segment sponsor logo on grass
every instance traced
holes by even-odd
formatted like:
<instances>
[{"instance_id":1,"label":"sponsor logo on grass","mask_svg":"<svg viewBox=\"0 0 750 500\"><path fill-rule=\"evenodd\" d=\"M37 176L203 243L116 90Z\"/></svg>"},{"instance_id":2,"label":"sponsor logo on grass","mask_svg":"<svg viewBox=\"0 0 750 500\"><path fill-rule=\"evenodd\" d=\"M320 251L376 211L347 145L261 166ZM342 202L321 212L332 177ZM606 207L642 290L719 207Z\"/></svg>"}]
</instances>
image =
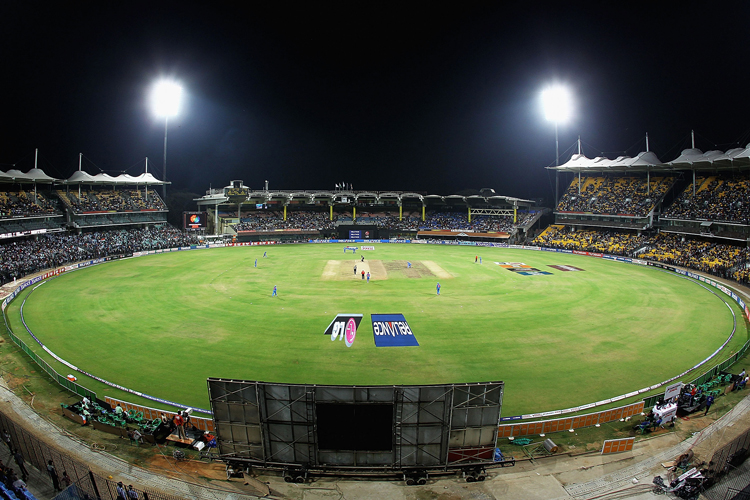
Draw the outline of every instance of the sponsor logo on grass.
<instances>
[{"instance_id":1,"label":"sponsor logo on grass","mask_svg":"<svg viewBox=\"0 0 750 500\"><path fill-rule=\"evenodd\" d=\"M550 265L547 267L550 267L560 271L567 272L584 271L583 269L568 265Z\"/></svg>"},{"instance_id":2,"label":"sponsor logo on grass","mask_svg":"<svg viewBox=\"0 0 750 500\"><path fill-rule=\"evenodd\" d=\"M372 314L371 319L376 347L401 346L419 346L417 340L409 326L403 314Z\"/></svg>"},{"instance_id":3,"label":"sponsor logo on grass","mask_svg":"<svg viewBox=\"0 0 750 500\"><path fill-rule=\"evenodd\" d=\"M519 262L495 262L496 264L505 269L514 273L527 276L540 275L551 275L554 273L539 270L523 263Z\"/></svg>"},{"instance_id":4,"label":"sponsor logo on grass","mask_svg":"<svg viewBox=\"0 0 750 500\"><path fill-rule=\"evenodd\" d=\"M338 314L327 328L324 333L331 336L331 341L335 341L338 337L339 340L344 340L347 347L351 347L355 340L357 329L363 316L362 314Z\"/></svg>"},{"instance_id":5,"label":"sponsor logo on grass","mask_svg":"<svg viewBox=\"0 0 750 500\"><path fill-rule=\"evenodd\" d=\"M373 246L364 246L364 245L360 247L362 251L374 251L375 249L375 247Z\"/></svg>"}]
</instances>

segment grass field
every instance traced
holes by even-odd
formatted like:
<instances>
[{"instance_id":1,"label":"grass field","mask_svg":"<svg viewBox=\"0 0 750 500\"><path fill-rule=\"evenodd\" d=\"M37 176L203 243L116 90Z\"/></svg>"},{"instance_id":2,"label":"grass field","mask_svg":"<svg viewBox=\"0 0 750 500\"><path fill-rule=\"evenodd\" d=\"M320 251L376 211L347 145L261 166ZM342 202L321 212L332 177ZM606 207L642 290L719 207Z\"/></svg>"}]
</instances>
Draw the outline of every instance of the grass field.
<instances>
[{"instance_id":1,"label":"grass field","mask_svg":"<svg viewBox=\"0 0 750 500\"><path fill-rule=\"evenodd\" d=\"M376 250L363 252L373 279L368 283L352 273L355 262L361 270L360 254L342 253L343 244L227 248L163 254L111 262L60 276L17 298L8 310L11 326L18 335L25 333L18 310L25 296L24 316L30 329L59 356L98 376L136 390L189 405L208 408L207 376L279 382L333 384L417 384L503 380L506 384L503 416L551 410L597 401L657 383L692 366L719 347L732 330L732 315L720 299L691 281L651 268L565 254L504 249L427 245L375 245ZM375 348L369 314L404 313L421 346ZM361 313L365 315L352 348L322 334L337 313ZM494 262L522 262L552 275L525 276L506 270ZM79 375L79 381L104 395L132 400L136 399ZM748 332L735 304L739 331L720 359L746 342ZM563 272L549 265L574 265L583 271ZM435 290L438 280L443 287L439 298ZM481 255L483 264L474 263L475 255ZM271 297L273 287L278 286L278 297Z\"/></svg>"}]
</instances>

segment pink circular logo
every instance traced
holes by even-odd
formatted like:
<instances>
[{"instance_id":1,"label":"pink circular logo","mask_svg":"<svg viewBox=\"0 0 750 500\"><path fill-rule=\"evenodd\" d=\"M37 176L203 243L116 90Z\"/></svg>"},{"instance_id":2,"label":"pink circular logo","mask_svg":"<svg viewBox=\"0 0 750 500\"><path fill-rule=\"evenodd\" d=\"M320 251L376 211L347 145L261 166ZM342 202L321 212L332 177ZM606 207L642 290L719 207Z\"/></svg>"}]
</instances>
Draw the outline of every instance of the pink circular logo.
<instances>
[{"instance_id":1,"label":"pink circular logo","mask_svg":"<svg viewBox=\"0 0 750 500\"><path fill-rule=\"evenodd\" d=\"M354 318L350 318L347 323L345 334L345 343L347 347L351 347L355 339L356 333L356 323Z\"/></svg>"}]
</instances>

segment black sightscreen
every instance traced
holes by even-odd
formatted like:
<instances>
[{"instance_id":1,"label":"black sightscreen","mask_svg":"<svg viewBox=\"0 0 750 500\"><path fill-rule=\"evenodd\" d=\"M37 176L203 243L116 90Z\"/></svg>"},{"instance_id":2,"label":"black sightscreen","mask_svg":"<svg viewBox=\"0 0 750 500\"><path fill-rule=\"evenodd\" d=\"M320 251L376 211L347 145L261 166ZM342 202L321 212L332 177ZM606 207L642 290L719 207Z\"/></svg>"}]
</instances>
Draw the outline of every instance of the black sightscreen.
<instances>
[{"instance_id":1,"label":"black sightscreen","mask_svg":"<svg viewBox=\"0 0 750 500\"><path fill-rule=\"evenodd\" d=\"M318 448L324 450L371 451L392 451L393 429L393 404L327 404L321 403L316 405Z\"/></svg>"}]
</instances>

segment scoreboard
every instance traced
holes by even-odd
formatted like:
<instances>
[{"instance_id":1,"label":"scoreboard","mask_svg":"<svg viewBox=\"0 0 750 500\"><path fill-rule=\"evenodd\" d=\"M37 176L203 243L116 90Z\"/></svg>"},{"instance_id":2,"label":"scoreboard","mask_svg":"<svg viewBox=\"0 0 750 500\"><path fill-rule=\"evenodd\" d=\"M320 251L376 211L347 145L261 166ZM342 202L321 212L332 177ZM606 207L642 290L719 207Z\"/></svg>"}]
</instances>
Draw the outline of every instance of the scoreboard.
<instances>
[{"instance_id":1,"label":"scoreboard","mask_svg":"<svg viewBox=\"0 0 750 500\"><path fill-rule=\"evenodd\" d=\"M183 212L183 226L185 230L205 230L207 226L207 212Z\"/></svg>"}]
</instances>

